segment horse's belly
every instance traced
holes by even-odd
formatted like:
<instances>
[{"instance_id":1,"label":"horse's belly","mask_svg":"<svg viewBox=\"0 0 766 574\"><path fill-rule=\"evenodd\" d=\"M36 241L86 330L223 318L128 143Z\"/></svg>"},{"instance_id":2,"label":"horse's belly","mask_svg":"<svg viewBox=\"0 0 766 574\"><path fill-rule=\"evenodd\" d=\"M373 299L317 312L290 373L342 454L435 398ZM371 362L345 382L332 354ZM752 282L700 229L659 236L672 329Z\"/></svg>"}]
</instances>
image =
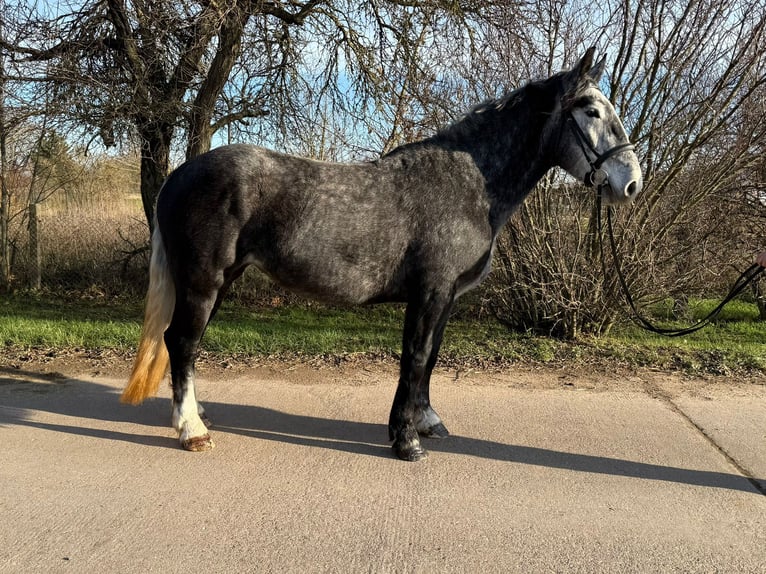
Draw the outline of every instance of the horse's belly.
<instances>
[{"instance_id":1,"label":"horse's belly","mask_svg":"<svg viewBox=\"0 0 766 574\"><path fill-rule=\"evenodd\" d=\"M359 304L375 301L385 301L400 300L403 295L402 282L398 276L398 263L363 260L353 260L346 256L337 254L315 253L303 253L268 262L254 261L258 267L283 287L308 297L325 302Z\"/></svg>"}]
</instances>

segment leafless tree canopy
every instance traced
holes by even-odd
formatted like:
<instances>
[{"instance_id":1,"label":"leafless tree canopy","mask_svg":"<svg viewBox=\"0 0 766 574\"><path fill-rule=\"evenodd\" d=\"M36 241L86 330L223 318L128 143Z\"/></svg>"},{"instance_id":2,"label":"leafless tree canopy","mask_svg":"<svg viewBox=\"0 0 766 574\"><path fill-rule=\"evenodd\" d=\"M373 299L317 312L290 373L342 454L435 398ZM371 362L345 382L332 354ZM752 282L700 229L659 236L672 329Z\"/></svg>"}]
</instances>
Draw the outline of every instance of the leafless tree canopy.
<instances>
[{"instance_id":1,"label":"leafless tree canopy","mask_svg":"<svg viewBox=\"0 0 766 574\"><path fill-rule=\"evenodd\" d=\"M240 0L163 2L111 0L63 3L56 13L41 13L19 5L16 19L7 23L5 46L14 61L22 64L22 75L54 86L57 104L72 122L79 122L87 133L97 134L107 147L132 136L142 148L142 191L147 218L151 223L154 200L171 162L171 149L185 139L186 158L207 150L215 133L226 132L229 140L240 130L256 132L264 143L301 145L314 150L317 127L334 136L336 119L348 131L361 130L359 122L370 120L367 129L379 137L364 140L390 147L402 136L382 133L380 111L397 114L399 123L390 133L413 130L403 125L409 102L418 102L417 85L435 76L419 58L420 48L444 49L447 38L437 42L435 31L457 31L463 36L488 2L464 7L453 3L392 1L363 3L344 1L283 2ZM269 120L252 122L267 115Z\"/></svg>"}]
</instances>

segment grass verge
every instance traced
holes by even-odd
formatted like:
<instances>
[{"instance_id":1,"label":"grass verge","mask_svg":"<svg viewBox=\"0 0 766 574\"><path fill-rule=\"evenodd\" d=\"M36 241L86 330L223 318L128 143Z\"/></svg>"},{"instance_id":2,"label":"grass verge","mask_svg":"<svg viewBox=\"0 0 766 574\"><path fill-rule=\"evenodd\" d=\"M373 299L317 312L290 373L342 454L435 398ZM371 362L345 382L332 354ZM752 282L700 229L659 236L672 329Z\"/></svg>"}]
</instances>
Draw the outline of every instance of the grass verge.
<instances>
[{"instance_id":1,"label":"grass verge","mask_svg":"<svg viewBox=\"0 0 766 574\"><path fill-rule=\"evenodd\" d=\"M681 371L693 374L729 374L743 372L766 374L766 322L758 321L755 305L737 301L715 325L683 338L671 339L648 333L632 325L619 326L604 336L567 341L509 331L491 317L476 319L455 318L449 324L440 356L440 364L479 367L501 367L513 364L534 364L552 366L585 366L607 364ZM350 358L397 358L400 351L403 307L387 305L348 309L305 304L285 307L248 309L225 304L205 335L202 347L208 355L226 357L323 358L334 361ZM47 297L15 296L0 300L0 363L3 349L83 349L90 350L111 349L126 353L133 352L140 334L142 311L141 303L116 301L61 300ZM715 302L705 301L691 307L691 321Z\"/></svg>"}]
</instances>

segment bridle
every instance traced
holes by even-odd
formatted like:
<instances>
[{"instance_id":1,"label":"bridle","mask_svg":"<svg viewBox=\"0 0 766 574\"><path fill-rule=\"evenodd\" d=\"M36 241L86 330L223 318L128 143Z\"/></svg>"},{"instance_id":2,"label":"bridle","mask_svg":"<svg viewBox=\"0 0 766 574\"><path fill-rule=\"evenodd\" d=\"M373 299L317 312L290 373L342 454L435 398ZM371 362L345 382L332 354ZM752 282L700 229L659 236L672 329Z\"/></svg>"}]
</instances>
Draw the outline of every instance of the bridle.
<instances>
[{"instance_id":1,"label":"bridle","mask_svg":"<svg viewBox=\"0 0 766 574\"><path fill-rule=\"evenodd\" d=\"M617 145L601 153L598 152L578 123L570 110L566 112L567 116L566 121L571 127L577 141L583 153L591 168L584 178L584 182L586 186L600 189L608 183L608 172L602 168L603 163L611 157L623 151L631 151L635 149L633 144L629 142ZM591 155L596 157L591 160Z\"/></svg>"}]
</instances>

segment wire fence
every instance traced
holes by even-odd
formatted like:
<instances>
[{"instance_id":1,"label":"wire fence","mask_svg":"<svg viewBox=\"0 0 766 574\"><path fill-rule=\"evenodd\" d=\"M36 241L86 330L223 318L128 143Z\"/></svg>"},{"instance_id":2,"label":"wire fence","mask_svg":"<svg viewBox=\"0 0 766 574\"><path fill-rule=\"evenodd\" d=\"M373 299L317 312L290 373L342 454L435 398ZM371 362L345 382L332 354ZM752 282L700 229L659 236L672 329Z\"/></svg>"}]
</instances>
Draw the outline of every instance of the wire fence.
<instances>
[{"instance_id":1,"label":"wire fence","mask_svg":"<svg viewBox=\"0 0 766 574\"><path fill-rule=\"evenodd\" d=\"M127 197L114 196L81 202L52 201L43 203L35 211L28 210L14 220L10 230L11 289L16 291L35 290L71 296L102 298L120 297L143 298L147 289L150 239L149 230L139 195L135 194ZM298 297L279 288L255 268L250 268L231 290L229 298L244 304L259 303L282 305L296 301Z\"/></svg>"},{"instance_id":2,"label":"wire fence","mask_svg":"<svg viewBox=\"0 0 766 574\"><path fill-rule=\"evenodd\" d=\"M146 286L146 273L148 258L149 233L139 198L112 198L84 203L46 202L21 214L13 220L9 232L11 287L15 289L39 289L64 293L75 292L108 295L120 294L135 295L143 292Z\"/></svg>"}]
</instances>

